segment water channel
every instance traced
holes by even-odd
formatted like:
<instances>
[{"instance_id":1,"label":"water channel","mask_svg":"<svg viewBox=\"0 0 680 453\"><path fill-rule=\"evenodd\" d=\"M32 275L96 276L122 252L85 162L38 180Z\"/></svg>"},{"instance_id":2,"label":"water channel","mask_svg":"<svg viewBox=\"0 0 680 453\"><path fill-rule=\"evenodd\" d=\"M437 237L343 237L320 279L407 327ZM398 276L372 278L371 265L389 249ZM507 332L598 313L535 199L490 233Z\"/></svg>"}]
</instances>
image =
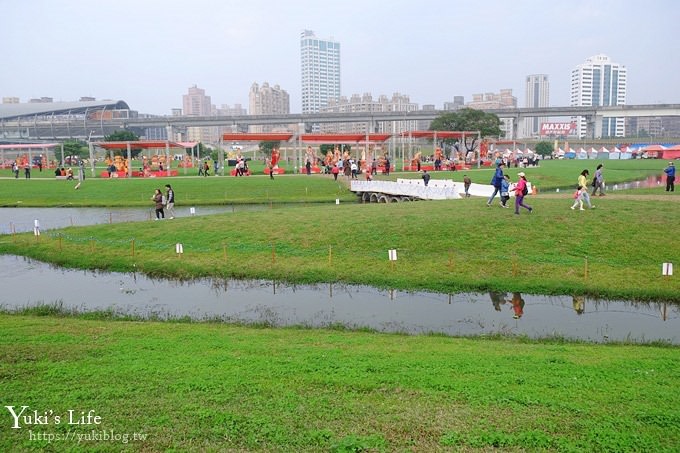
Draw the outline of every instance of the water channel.
<instances>
[{"instance_id":1,"label":"water channel","mask_svg":"<svg viewBox=\"0 0 680 453\"><path fill-rule=\"evenodd\" d=\"M3 283L0 295L0 307L9 311L42 304L59 304L64 309L77 311L110 310L122 314L164 319L187 317L198 320L217 319L227 322L260 323L275 326L300 325L315 327L341 325L351 328L371 328L379 331L415 334L438 333L453 335L519 334L535 338L558 336L595 342L620 341L628 340L637 342L662 341L680 345L680 304L594 300L570 296L543 296L512 293L502 294L465 293L452 295L422 292L406 292L345 284L292 285L269 281L251 281L204 279L186 282L148 278L142 275L64 269L18 256L0 255L0 273ZM73 225L145 220L150 217L146 209L48 208L0 208L1 233L31 231L37 218L43 230ZM196 207L196 215L233 211L231 207ZM185 213L178 210L178 215L190 215L188 208Z\"/></svg>"}]
</instances>

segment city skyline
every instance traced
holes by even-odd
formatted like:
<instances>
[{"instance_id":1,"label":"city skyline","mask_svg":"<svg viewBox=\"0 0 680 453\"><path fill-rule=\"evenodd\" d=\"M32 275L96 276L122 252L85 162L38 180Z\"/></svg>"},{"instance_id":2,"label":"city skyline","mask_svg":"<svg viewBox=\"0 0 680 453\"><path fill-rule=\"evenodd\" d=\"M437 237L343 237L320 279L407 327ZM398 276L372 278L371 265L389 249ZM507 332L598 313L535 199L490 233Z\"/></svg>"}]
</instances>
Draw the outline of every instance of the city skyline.
<instances>
[{"instance_id":1,"label":"city skyline","mask_svg":"<svg viewBox=\"0 0 680 453\"><path fill-rule=\"evenodd\" d=\"M140 113L170 115L171 109L181 107L181 95L193 84L204 89L216 105L248 104L248 91L254 81L270 81L289 93L291 112L301 112L300 33L311 29L319 36L342 43L342 96L367 93L403 93L420 105L433 104L438 108L462 95L468 102L475 93L497 92L508 87L520 96L518 105L524 105L524 85L527 74L548 74L550 81L550 106L569 105L571 70L591 55L604 54L628 69L627 104L680 103L680 92L675 88L673 74L680 69L680 61L675 56L673 25L680 16L680 4L662 0L643 5L632 1L573 2L560 6L532 0L521 2L446 2L425 0L416 6L403 0L366 2L328 2L294 1L283 4L262 0L248 2L195 0L191 5L170 1L96 3L73 0L59 2L6 0L2 3L5 19L0 30L0 40L4 46L4 69L0 75L0 97L19 97L23 103L32 98L52 97L55 102L76 100L88 95L97 99L122 99Z\"/></svg>"}]
</instances>

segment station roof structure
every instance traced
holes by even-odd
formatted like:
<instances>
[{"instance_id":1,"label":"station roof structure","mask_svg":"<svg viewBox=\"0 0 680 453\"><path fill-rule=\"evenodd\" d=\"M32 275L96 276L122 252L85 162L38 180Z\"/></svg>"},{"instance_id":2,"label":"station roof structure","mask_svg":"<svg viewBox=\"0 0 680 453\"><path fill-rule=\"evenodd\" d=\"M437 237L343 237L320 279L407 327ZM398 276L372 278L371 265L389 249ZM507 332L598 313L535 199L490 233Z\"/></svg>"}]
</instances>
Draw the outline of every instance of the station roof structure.
<instances>
[{"instance_id":1,"label":"station roof structure","mask_svg":"<svg viewBox=\"0 0 680 453\"><path fill-rule=\"evenodd\" d=\"M99 101L57 102L35 102L11 104L0 104L0 120L7 120L25 117L78 114L84 114L90 111L105 110L131 110L125 101L119 100L101 100Z\"/></svg>"},{"instance_id":2,"label":"station roof structure","mask_svg":"<svg viewBox=\"0 0 680 453\"><path fill-rule=\"evenodd\" d=\"M53 148L59 146L59 145L55 143L33 144L28 144L22 143L24 144L4 144L0 145L0 150L11 150L34 149L40 149Z\"/></svg>"}]
</instances>

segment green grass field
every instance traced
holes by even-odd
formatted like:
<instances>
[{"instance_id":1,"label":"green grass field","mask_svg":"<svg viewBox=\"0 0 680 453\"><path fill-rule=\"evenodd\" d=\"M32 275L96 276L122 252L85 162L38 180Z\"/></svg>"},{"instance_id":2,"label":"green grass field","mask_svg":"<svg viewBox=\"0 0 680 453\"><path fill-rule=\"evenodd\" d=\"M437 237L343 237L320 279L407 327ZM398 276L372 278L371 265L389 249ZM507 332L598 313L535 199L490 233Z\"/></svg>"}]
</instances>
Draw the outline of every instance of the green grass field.
<instances>
[{"instance_id":1,"label":"green grass field","mask_svg":"<svg viewBox=\"0 0 680 453\"><path fill-rule=\"evenodd\" d=\"M0 451L235 451L492 451L676 451L680 440L680 397L673 389L678 387L678 348L657 346L597 345L505 339L455 339L438 336L407 336L326 330L266 329L227 325L85 320L72 318L0 315L0 377L3 406L30 406L29 411L53 411L48 424L11 429L13 419L5 407L0 418ZM68 425L68 410L102 417L99 424ZM72 438L39 440L36 433ZM112 440L104 440L102 432L107 432Z\"/></svg>"},{"instance_id":2,"label":"green grass field","mask_svg":"<svg viewBox=\"0 0 680 453\"><path fill-rule=\"evenodd\" d=\"M614 193L594 200L597 209L585 212L571 211L571 192L539 191L539 195L527 197L535 213L512 216L512 210L488 209L480 198L389 204L359 204L344 183L323 175L296 175L271 179L264 177L232 178L173 178L178 205L260 203L270 208L231 214L178 218L171 222L145 222L65 228L44 234L38 242L31 234L0 237L0 252L25 255L71 267L106 269L127 272L134 268L149 274L188 278L208 276L286 280L293 282L348 282L400 289L418 289L444 292L501 290L543 294L585 294L598 297L680 301L678 279L662 279L661 264L673 261L680 247L680 239L670 231L680 220L676 195L659 189L648 189L645 196ZM169 180L87 180L79 191L61 181L26 181L0 180L0 204L38 205L149 206L151 191ZM583 162L561 161L526 170L530 180L552 187L568 184ZM608 179L640 179L652 172L650 161L621 161L606 164ZM398 249L399 261L391 264L387 258L388 249ZM490 169L475 170L475 178L490 179ZM177 242L184 244L184 255L179 260L173 251Z\"/></svg>"},{"instance_id":3,"label":"green grass field","mask_svg":"<svg viewBox=\"0 0 680 453\"><path fill-rule=\"evenodd\" d=\"M32 180L23 179L22 175L16 180L10 176L10 170L0 170L0 206L105 206L112 207L147 206L154 188L162 188L165 183L172 184L178 195L178 204L206 205L211 204L277 203L295 203L333 201L337 198L344 200L355 200L354 196L347 190L347 179L341 177L335 183L330 175L297 175L289 174L277 176L273 181L259 171L246 178L210 176L206 177L184 176L180 168L180 176L173 178L92 179L88 177L79 190L73 190L77 181L55 180L51 172L32 172ZM558 161L544 161L539 167L524 169L529 180L536 185L541 193L554 193L556 188L572 188L576 183L578 174L587 167L593 175L597 161L562 160ZM651 175L660 175L665 165L664 161L654 160L615 160L604 161L607 184L644 179ZM454 172L433 172L432 177L436 179L451 179L461 182L464 174L469 174L474 182L488 184L494 171L487 167ZM402 173L398 172L386 177L379 175L376 179L420 178L420 174L413 172ZM523 169L511 168L506 171L515 181L517 173Z\"/></svg>"},{"instance_id":4,"label":"green grass field","mask_svg":"<svg viewBox=\"0 0 680 453\"><path fill-rule=\"evenodd\" d=\"M410 336L338 329L273 328L216 323L166 322L112 319L109 312L69 314L45 307L0 314L0 451L412 451L631 451L675 452L680 444L679 348L663 344L588 344L557 339L535 340L512 337L451 338L437 335ZM554 190L572 185L584 165L594 171L594 161L559 161L525 171L539 187L539 195L527 197L535 212L518 216L479 199L359 205L344 183L335 183L327 176L303 176L231 178L221 177L144 180L87 180L79 191L66 181L0 179L0 206L149 206L150 191L170 181L178 194L178 205L234 204L235 213L53 230L36 239L32 234L0 235L0 253L24 255L65 266L143 272L155 276L261 278L299 282L341 281L402 289L424 289L444 292L500 290L550 294L563 293L680 302L678 277L661 278L661 262L676 261L680 240L674 228L680 221L678 197L659 188L622 191L595 200L596 210L570 211L571 194ZM641 179L661 172L663 161L605 162L607 183ZM20 429L12 429L14 420L7 406L47 415L35 426L22 419ZM94 411L100 423L69 425L69 410L78 418ZM492 170L469 170L474 182L488 182ZM260 211L239 211L238 204L264 204ZM396 247L400 259L391 266L386 251ZM180 258L173 251L175 243L183 242L185 254ZM461 180L463 172L433 175Z\"/></svg>"}]
</instances>

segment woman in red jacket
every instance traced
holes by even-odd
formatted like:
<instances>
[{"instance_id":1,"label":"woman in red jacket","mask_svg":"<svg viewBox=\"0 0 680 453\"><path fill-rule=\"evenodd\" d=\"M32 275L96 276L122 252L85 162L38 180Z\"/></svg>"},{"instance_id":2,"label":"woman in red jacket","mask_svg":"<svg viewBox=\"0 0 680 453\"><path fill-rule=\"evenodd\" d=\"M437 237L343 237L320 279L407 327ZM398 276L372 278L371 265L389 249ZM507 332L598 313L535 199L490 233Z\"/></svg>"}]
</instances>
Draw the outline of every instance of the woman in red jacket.
<instances>
[{"instance_id":1,"label":"woman in red jacket","mask_svg":"<svg viewBox=\"0 0 680 453\"><path fill-rule=\"evenodd\" d=\"M528 193L527 181L524 172L519 172L518 174L519 180L515 187L515 214L519 216L519 210L520 206L526 208L530 214L533 210L533 208L529 206L524 204L523 200L525 195L529 194Z\"/></svg>"}]
</instances>

